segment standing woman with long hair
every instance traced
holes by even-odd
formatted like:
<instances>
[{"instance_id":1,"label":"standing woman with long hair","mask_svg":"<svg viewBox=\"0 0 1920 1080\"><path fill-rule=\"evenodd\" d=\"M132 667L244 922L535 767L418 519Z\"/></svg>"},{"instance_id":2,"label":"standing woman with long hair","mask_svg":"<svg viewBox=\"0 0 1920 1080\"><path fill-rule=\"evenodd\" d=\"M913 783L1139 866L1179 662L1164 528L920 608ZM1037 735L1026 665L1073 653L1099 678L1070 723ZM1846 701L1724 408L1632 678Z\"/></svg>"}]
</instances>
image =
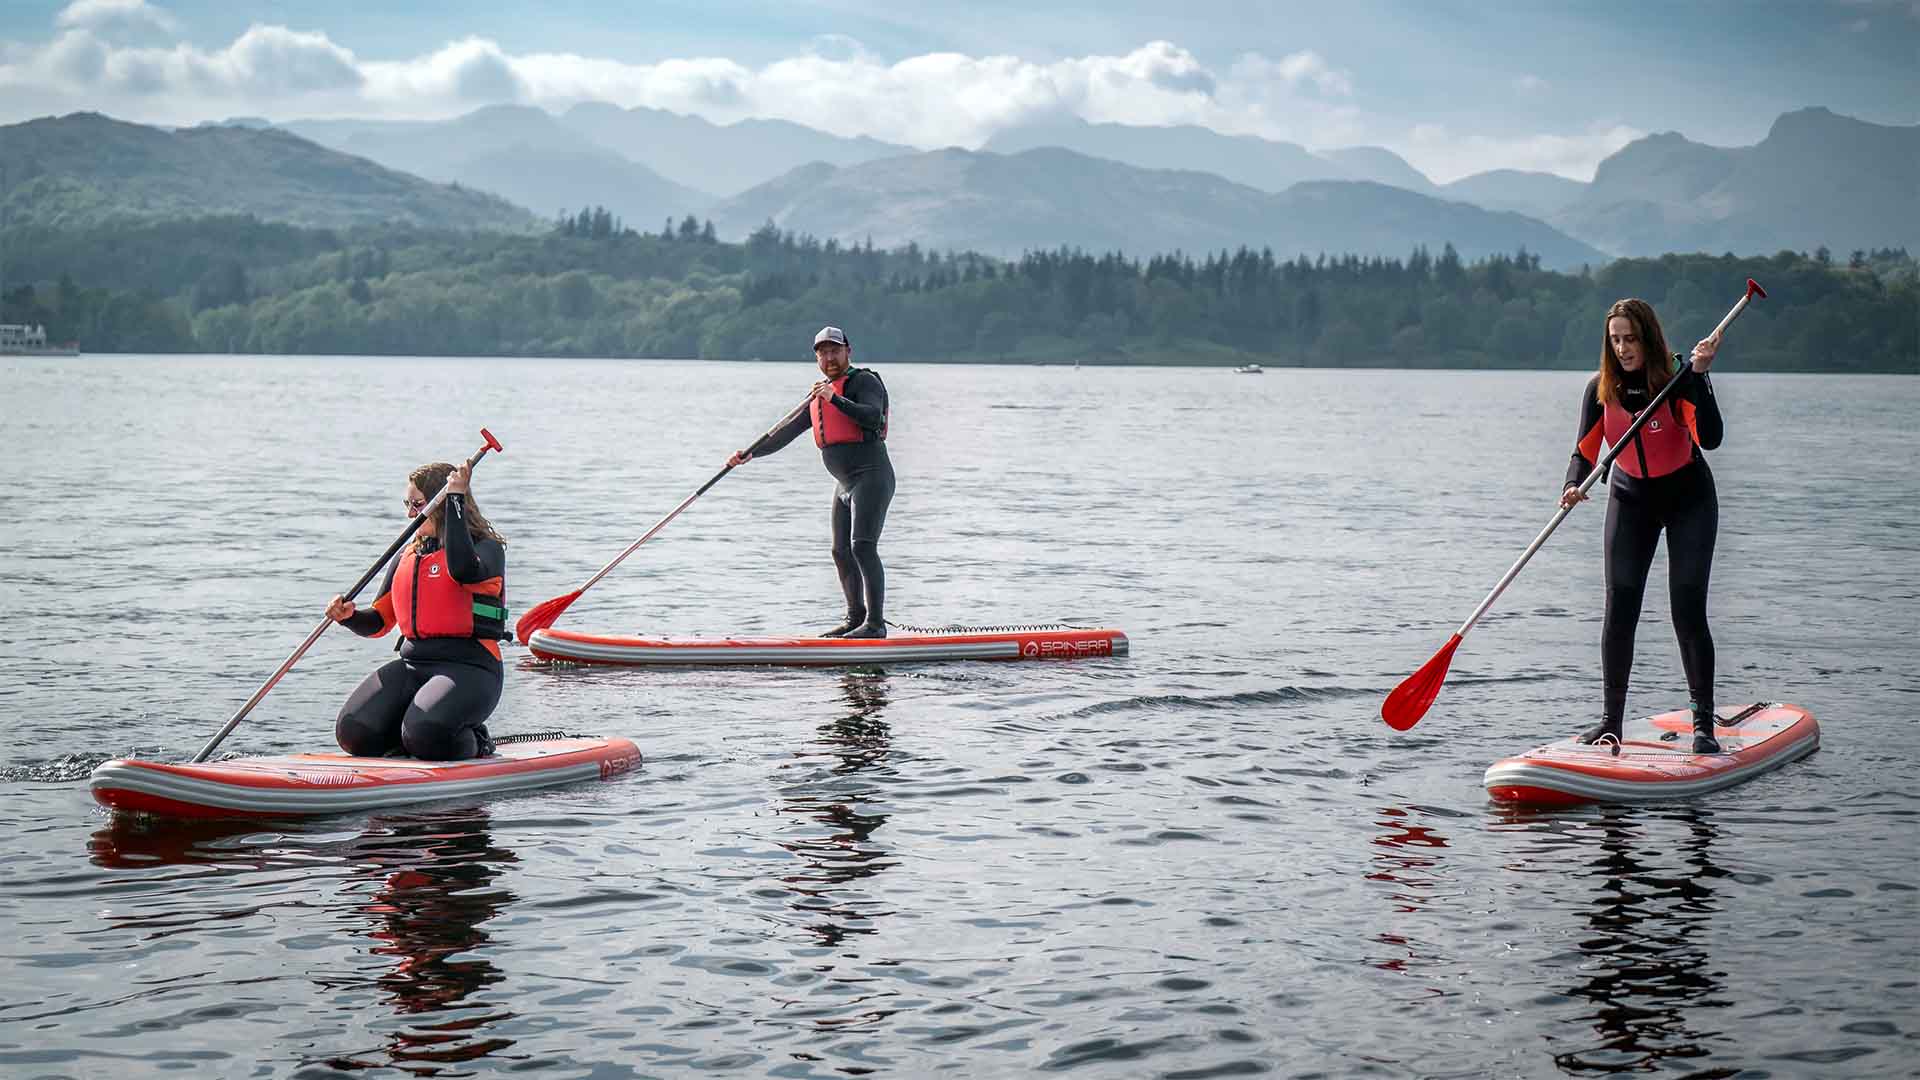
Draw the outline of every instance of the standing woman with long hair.
<instances>
[{"instance_id":1,"label":"standing woman with long hair","mask_svg":"<svg viewBox=\"0 0 1920 1080\"><path fill-rule=\"evenodd\" d=\"M435 462L413 470L404 496L408 516L417 516L444 486L447 494L391 568L371 608L362 610L338 595L328 604L327 616L363 637L379 637L397 625L402 636L398 657L367 676L342 706L336 724L336 739L343 750L360 757L399 753L425 760L458 760L491 755L494 747L484 724L500 700L505 675L498 642L509 637L505 596L505 542L480 511L470 494L471 468Z\"/></svg>"},{"instance_id":2,"label":"standing woman with long hair","mask_svg":"<svg viewBox=\"0 0 1920 1080\"><path fill-rule=\"evenodd\" d=\"M1721 341L1714 336L1695 344L1690 367L1662 405L1614 460L1603 534L1605 598L1601 645L1605 710L1601 722L1578 737L1584 743L1619 742L1645 585L1661 533L1666 533L1672 618L1692 699L1694 753L1720 753L1714 733L1714 646L1707 620L1707 593L1719 521L1715 481L1701 451L1719 447L1725 430L1708 374ZM1640 299L1622 299L1608 309L1599 370L1584 390L1578 436L1560 502L1566 508L1588 497L1579 489L1599 458L1602 442L1615 446L1638 415L1676 376L1676 365L1653 307Z\"/></svg>"}]
</instances>

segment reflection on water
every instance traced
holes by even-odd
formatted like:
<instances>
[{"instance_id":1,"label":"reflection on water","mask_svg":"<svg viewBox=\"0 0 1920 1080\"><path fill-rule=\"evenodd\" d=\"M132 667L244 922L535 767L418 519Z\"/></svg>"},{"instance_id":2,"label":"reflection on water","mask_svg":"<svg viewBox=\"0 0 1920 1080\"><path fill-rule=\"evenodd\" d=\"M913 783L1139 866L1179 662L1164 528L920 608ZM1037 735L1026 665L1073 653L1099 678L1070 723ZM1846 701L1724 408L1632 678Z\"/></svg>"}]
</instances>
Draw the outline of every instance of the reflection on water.
<instances>
[{"instance_id":1,"label":"reflection on water","mask_svg":"<svg viewBox=\"0 0 1920 1080\"><path fill-rule=\"evenodd\" d=\"M282 870L323 866L344 872L344 889L357 898L345 907L355 928L373 942L367 953L392 960L371 981L395 1020L380 1051L359 1051L318 1059L331 1068L346 1070L397 1068L419 1075L438 1075L444 1065L482 1058L513 1046L513 1040L488 1033L489 1028L512 1018L510 1011L468 1003L469 996L501 982L505 975L486 957L490 936L482 927L517 899L494 880L517 856L493 843L486 811L478 807L375 816L356 836L343 840L317 838L286 825L287 833L246 822L164 822L118 817L93 835L89 847L93 862L104 867L202 866L239 869ZM107 921L124 929L145 928L151 937L178 932L183 915L158 918L146 913L137 920L107 915ZM327 972L312 979L324 991L347 995L368 985L364 975ZM217 921L252 912L202 909L186 921Z\"/></svg>"},{"instance_id":2,"label":"reflection on water","mask_svg":"<svg viewBox=\"0 0 1920 1080\"><path fill-rule=\"evenodd\" d=\"M892 914L892 905L864 889L869 880L894 864L887 849L874 838L888 819L877 785L896 775L891 765L891 728L882 716L891 699L887 675L854 671L841 676L835 717L817 727L818 735L782 767L779 814L809 825L777 840L798 862L778 876L818 948L832 951L849 943L848 938L874 934L874 921ZM813 969L837 987L831 1007L794 1010L825 1031L879 1023L896 1010L880 1008L862 986L875 981L863 973L834 973L836 965L828 961Z\"/></svg>"},{"instance_id":3,"label":"reflection on water","mask_svg":"<svg viewBox=\"0 0 1920 1080\"><path fill-rule=\"evenodd\" d=\"M1675 848L1648 839L1634 810L1606 808L1581 836L1598 842L1584 876L1597 884L1592 906L1586 918L1593 935L1579 942L1584 980L1570 989L1570 995L1591 1002L1598 1010L1585 1018L1599 1039L1591 1046L1554 1054L1555 1064L1570 1074L1653 1071L1666 1062L1687 1062L1705 1058L1712 1052L1705 1044L1716 1035L1702 1010L1717 1007L1723 973L1713 969L1705 944L1708 927L1720 910L1709 882L1727 875L1711 859L1718 837L1710 812L1688 804L1670 811L1664 818L1684 826ZM1733 1076L1738 1068L1690 1073L1696 1077Z\"/></svg>"},{"instance_id":4,"label":"reflection on water","mask_svg":"<svg viewBox=\"0 0 1920 1080\"><path fill-rule=\"evenodd\" d=\"M335 1069L471 1061L510 1047L514 1040L487 1035L487 1028L512 1018L512 1013L483 1006L462 1007L471 994L500 982L505 977L485 955L490 936L481 926L517 899L512 892L494 884L502 866L515 860L514 854L493 844L486 811L476 808L436 814L377 820L346 850L346 857L376 883L371 897L356 910L366 917L366 934L378 943L370 951L395 960L375 981L397 1017L421 1017L389 1034L383 1060L335 1059L329 1062ZM416 1068L414 1072L428 1076L438 1069Z\"/></svg>"},{"instance_id":5,"label":"reflection on water","mask_svg":"<svg viewBox=\"0 0 1920 1080\"><path fill-rule=\"evenodd\" d=\"M845 713L819 726L819 736L782 769L803 771L801 776L787 779L778 811L827 826L828 831L781 839L779 845L800 859L801 866L780 876L795 898L793 906L808 918L808 928L824 947L838 946L847 935L873 933L872 920L891 913L853 887L890 866L885 849L872 838L886 820L873 782L892 771L886 768L892 733L882 714L889 702L887 676L847 672L840 681Z\"/></svg>"},{"instance_id":6,"label":"reflection on water","mask_svg":"<svg viewBox=\"0 0 1920 1080\"><path fill-rule=\"evenodd\" d=\"M1390 806L1381 808L1375 825L1387 831L1370 839L1376 850L1367 880L1386 884L1394 890L1388 894L1396 913L1423 913L1447 895L1443 853L1449 846L1447 838L1435 827L1416 823L1409 808ZM1442 966L1450 963L1425 943L1404 934L1380 933L1372 939L1387 947L1386 955L1369 959L1379 969L1408 974ZM1435 985L1427 988L1432 995L1448 996L1451 992Z\"/></svg>"},{"instance_id":7,"label":"reflection on water","mask_svg":"<svg viewBox=\"0 0 1920 1080\"><path fill-rule=\"evenodd\" d=\"M1449 846L1446 837L1431 826L1415 824L1409 817L1409 811L1399 807L1385 807L1379 811L1385 820L1375 821L1376 825L1389 831L1371 840L1373 844L1385 850L1375 853L1375 870L1367 875L1369 880L1391 883L1398 888L1390 897L1399 905L1396 911L1415 912L1426 909L1442 882L1436 871L1441 863L1441 851Z\"/></svg>"}]
</instances>

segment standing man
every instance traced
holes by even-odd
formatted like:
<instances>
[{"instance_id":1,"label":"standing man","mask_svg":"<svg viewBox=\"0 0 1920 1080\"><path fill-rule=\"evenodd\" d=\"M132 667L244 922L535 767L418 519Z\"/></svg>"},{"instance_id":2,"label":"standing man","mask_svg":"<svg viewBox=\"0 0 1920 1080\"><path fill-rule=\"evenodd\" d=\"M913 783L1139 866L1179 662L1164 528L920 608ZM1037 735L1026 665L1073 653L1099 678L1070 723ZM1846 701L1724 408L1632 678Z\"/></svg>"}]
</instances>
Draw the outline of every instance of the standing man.
<instances>
[{"instance_id":1,"label":"standing man","mask_svg":"<svg viewBox=\"0 0 1920 1080\"><path fill-rule=\"evenodd\" d=\"M822 637L886 638L884 610L885 579L877 545L895 487L895 476L885 445L889 412L887 391L878 374L869 369L851 368L851 345L843 329L827 325L815 335L813 347L817 365L824 378L814 384L806 413L771 434L764 455L778 451L810 426L826 467L836 481L832 514L833 557L846 601L846 620ZM729 458L728 466L740 466L753 456L740 449Z\"/></svg>"}]
</instances>

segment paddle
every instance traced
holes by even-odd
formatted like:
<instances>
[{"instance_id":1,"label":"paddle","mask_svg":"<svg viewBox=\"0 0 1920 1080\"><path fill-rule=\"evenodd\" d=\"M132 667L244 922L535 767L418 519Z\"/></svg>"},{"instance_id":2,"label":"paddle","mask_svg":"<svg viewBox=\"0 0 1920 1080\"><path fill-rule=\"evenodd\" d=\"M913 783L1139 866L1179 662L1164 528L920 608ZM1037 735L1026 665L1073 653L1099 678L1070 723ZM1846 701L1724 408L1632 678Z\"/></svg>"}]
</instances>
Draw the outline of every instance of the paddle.
<instances>
[{"instance_id":1,"label":"paddle","mask_svg":"<svg viewBox=\"0 0 1920 1080\"><path fill-rule=\"evenodd\" d=\"M1382 705L1381 718L1394 730L1408 730L1418 722L1436 698L1454 655L1462 640L1571 511L1572 506L1562 506L1483 601L1432 658L1391 692ZM1691 357L1682 359L1673 376L1578 487L1582 495L1602 475L1679 383L1691 365ZM1719 338L1756 296L1764 299L1768 295L1757 282L1748 278L1746 292L1709 336Z\"/></svg>"},{"instance_id":2,"label":"paddle","mask_svg":"<svg viewBox=\"0 0 1920 1080\"><path fill-rule=\"evenodd\" d=\"M728 464L578 588L570 593L547 600L528 610L515 624L515 633L521 644L527 644L533 632L549 628L570 605L627 557L659 532L693 502L727 475L736 466ZM780 431L807 409L812 399L807 399L760 436L747 449L747 456L754 456Z\"/></svg>"},{"instance_id":3,"label":"paddle","mask_svg":"<svg viewBox=\"0 0 1920 1080\"><path fill-rule=\"evenodd\" d=\"M264 683L191 760L195 763L205 761L212 752L241 721L266 695L333 623L333 619L324 617L319 624ZM340 595L349 600L357 596L428 519L447 494L444 485L409 523L400 535L352 586ZM476 466L488 451L504 452L504 447L484 426L480 432L486 443L465 462L469 468Z\"/></svg>"}]
</instances>

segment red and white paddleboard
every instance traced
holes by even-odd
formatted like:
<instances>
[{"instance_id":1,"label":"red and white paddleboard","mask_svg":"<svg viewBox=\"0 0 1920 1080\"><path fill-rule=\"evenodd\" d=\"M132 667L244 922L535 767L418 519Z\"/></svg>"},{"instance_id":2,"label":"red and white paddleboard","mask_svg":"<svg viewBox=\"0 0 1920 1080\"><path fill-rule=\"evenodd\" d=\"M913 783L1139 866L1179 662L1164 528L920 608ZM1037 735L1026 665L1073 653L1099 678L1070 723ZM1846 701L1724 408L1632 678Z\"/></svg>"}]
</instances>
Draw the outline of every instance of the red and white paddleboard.
<instances>
[{"instance_id":1,"label":"red and white paddleboard","mask_svg":"<svg viewBox=\"0 0 1920 1080\"><path fill-rule=\"evenodd\" d=\"M640 765L640 750L627 738L556 736L501 740L493 757L440 763L406 758L369 758L335 754L300 754L186 764L116 759L103 763L92 772L90 784L95 801L117 811L183 818L283 817L345 813L431 800L487 795L579 781L612 779Z\"/></svg>"},{"instance_id":2,"label":"red and white paddleboard","mask_svg":"<svg viewBox=\"0 0 1920 1080\"><path fill-rule=\"evenodd\" d=\"M527 645L541 659L587 664L646 665L802 665L819 666L922 661L1070 659L1128 655L1128 638L1119 630L1037 626L1023 629L958 631L950 633L900 633L880 640L800 637L751 637L708 639L643 638L586 634L548 628L533 632Z\"/></svg>"},{"instance_id":3,"label":"red and white paddleboard","mask_svg":"<svg viewBox=\"0 0 1920 1080\"><path fill-rule=\"evenodd\" d=\"M1501 802L1542 805L1660 801L1689 797L1733 786L1814 752L1819 746L1819 726L1811 714L1796 705L1768 703L1721 711L1715 734L1724 752L1705 756L1692 753L1692 712L1683 709L1625 722L1618 755L1608 745L1582 745L1570 737L1494 763L1485 773L1484 785L1492 798Z\"/></svg>"}]
</instances>

